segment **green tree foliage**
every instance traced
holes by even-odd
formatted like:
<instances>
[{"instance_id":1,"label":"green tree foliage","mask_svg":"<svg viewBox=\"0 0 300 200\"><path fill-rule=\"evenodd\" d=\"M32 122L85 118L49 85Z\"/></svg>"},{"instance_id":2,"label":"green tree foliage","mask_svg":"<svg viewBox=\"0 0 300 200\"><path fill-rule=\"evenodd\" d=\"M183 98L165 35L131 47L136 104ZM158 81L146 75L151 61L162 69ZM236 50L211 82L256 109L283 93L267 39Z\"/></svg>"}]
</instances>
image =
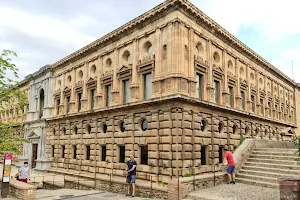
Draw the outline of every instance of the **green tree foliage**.
<instances>
[{"instance_id":1,"label":"green tree foliage","mask_svg":"<svg viewBox=\"0 0 300 200\"><path fill-rule=\"evenodd\" d=\"M12 63L12 57L16 57L18 55L14 52L9 50L4 50L0 55L0 112L4 112L9 113L13 109L19 110L24 113L24 108L28 101L25 92L20 89L20 83L14 80L18 78L18 69L15 64ZM16 154L20 154L19 147L20 142L27 142L25 139L21 138L16 134L15 135L16 131L24 126L20 123L4 122L0 121L0 155L4 152L11 152Z\"/></svg>"},{"instance_id":2,"label":"green tree foliage","mask_svg":"<svg viewBox=\"0 0 300 200\"><path fill-rule=\"evenodd\" d=\"M297 156L298 156L296 160L297 160L298 164L300 164L300 136L296 136L293 140L293 141L295 144L297 148Z\"/></svg>"}]
</instances>

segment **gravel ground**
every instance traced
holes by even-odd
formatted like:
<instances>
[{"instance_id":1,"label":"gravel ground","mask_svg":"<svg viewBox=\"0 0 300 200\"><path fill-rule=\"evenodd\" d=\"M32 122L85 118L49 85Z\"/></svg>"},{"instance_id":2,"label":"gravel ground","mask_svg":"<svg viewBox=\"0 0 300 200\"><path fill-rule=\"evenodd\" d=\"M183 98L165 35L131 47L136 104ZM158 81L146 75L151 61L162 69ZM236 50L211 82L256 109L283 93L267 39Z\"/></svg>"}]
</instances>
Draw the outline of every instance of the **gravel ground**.
<instances>
[{"instance_id":1,"label":"gravel ground","mask_svg":"<svg viewBox=\"0 0 300 200\"><path fill-rule=\"evenodd\" d=\"M274 189L255 186L238 183L234 185L229 185L225 184L195 192L191 193L187 199L197 197L202 200L279 200L280 198L280 194L278 189Z\"/></svg>"}]
</instances>

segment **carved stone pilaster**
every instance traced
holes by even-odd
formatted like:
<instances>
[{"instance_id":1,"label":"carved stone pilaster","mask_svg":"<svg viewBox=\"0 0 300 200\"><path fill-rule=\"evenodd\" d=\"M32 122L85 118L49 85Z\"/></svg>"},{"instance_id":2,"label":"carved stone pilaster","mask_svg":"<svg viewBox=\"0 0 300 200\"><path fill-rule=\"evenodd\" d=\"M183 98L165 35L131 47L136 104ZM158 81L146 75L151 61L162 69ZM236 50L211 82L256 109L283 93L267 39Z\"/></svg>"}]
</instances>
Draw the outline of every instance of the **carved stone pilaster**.
<instances>
[{"instance_id":1,"label":"carved stone pilaster","mask_svg":"<svg viewBox=\"0 0 300 200\"><path fill-rule=\"evenodd\" d=\"M186 79L181 78L180 89L182 92L187 93L188 93L188 80Z\"/></svg>"},{"instance_id":2,"label":"carved stone pilaster","mask_svg":"<svg viewBox=\"0 0 300 200\"><path fill-rule=\"evenodd\" d=\"M131 99L132 101L136 101L140 99L140 94L139 89L140 91L139 85L133 85L130 87Z\"/></svg>"},{"instance_id":3,"label":"carved stone pilaster","mask_svg":"<svg viewBox=\"0 0 300 200\"><path fill-rule=\"evenodd\" d=\"M156 81L154 82L153 83L153 92L155 95L159 94L161 89L160 84L161 86L160 81Z\"/></svg>"},{"instance_id":4,"label":"carved stone pilaster","mask_svg":"<svg viewBox=\"0 0 300 200\"><path fill-rule=\"evenodd\" d=\"M114 90L116 91L112 91L112 104L115 105L120 103L120 96L119 91L118 91Z\"/></svg>"},{"instance_id":5,"label":"carved stone pilaster","mask_svg":"<svg viewBox=\"0 0 300 200\"><path fill-rule=\"evenodd\" d=\"M207 98L209 101L213 101L214 87L210 84L208 84L206 88L207 90Z\"/></svg>"},{"instance_id":6,"label":"carved stone pilaster","mask_svg":"<svg viewBox=\"0 0 300 200\"><path fill-rule=\"evenodd\" d=\"M104 106L103 103L103 95L102 94L98 94L97 96L96 94L96 108L100 108Z\"/></svg>"}]
</instances>

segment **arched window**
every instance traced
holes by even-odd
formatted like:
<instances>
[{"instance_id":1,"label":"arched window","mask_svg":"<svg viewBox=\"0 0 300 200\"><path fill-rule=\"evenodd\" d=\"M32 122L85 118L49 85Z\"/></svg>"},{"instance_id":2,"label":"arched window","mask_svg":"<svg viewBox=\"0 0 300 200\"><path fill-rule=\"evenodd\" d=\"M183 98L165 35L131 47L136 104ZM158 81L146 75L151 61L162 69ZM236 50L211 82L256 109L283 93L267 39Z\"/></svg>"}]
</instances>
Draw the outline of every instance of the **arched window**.
<instances>
[{"instance_id":1,"label":"arched window","mask_svg":"<svg viewBox=\"0 0 300 200\"><path fill-rule=\"evenodd\" d=\"M127 50L123 53L123 59L128 62L130 62L131 58L130 52Z\"/></svg>"},{"instance_id":2,"label":"arched window","mask_svg":"<svg viewBox=\"0 0 300 200\"><path fill-rule=\"evenodd\" d=\"M122 131L123 133L126 129L126 125L124 121L121 121L119 125L121 133Z\"/></svg>"},{"instance_id":3,"label":"arched window","mask_svg":"<svg viewBox=\"0 0 300 200\"><path fill-rule=\"evenodd\" d=\"M39 100L40 101L39 104L40 102L39 106L40 104L39 111L39 117L40 119L43 115L44 101L44 91L42 88L40 91Z\"/></svg>"},{"instance_id":4,"label":"arched window","mask_svg":"<svg viewBox=\"0 0 300 200\"><path fill-rule=\"evenodd\" d=\"M74 134L77 135L78 133L78 129L76 125L74 128Z\"/></svg>"},{"instance_id":5,"label":"arched window","mask_svg":"<svg viewBox=\"0 0 300 200\"><path fill-rule=\"evenodd\" d=\"M108 58L105 63L106 63L106 67L111 67L112 63L112 60L109 58Z\"/></svg>"},{"instance_id":6,"label":"arched window","mask_svg":"<svg viewBox=\"0 0 300 200\"><path fill-rule=\"evenodd\" d=\"M220 57L218 53L216 51L213 55L213 60L215 63L219 63L220 61Z\"/></svg>"},{"instance_id":7,"label":"arched window","mask_svg":"<svg viewBox=\"0 0 300 200\"><path fill-rule=\"evenodd\" d=\"M199 42L196 46L196 50L195 48L196 52L197 57L198 56L202 54L204 50L202 43Z\"/></svg>"},{"instance_id":8,"label":"arched window","mask_svg":"<svg viewBox=\"0 0 300 200\"><path fill-rule=\"evenodd\" d=\"M141 122L141 128L144 132L145 131L148 129L148 121L145 119L144 118Z\"/></svg>"},{"instance_id":9,"label":"arched window","mask_svg":"<svg viewBox=\"0 0 300 200\"><path fill-rule=\"evenodd\" d=\"M91 73L94 74L96 71L96 66L94 65L92 65L90 71L91 69Z\"/></svg>"},{"instance_id":10,"label":"arched window","mask_svg":"<svg viewBox=\"0 0 300 200\"><path fill-rule=\"evenodd\" d=\"M223 131L224 126L222 122L220 122L218 128L219 133L222 133Z\"/></svg>"},{"instance_id":11,"label":"arched window","mask_svg":"<svg viewBox=\"0 0 300 200\"><path fill-rule=\"evenodd\" d=\"M205 120L201 120L200 125L201 132L202 130L203 132L206 128L207 123L206 122Z\"/></svg>"},{"instance_id":12,"label":"arched window","mask_svg":"<svg viewBox=\"0 0 300 200\"><path fill-rule=\"evenodd\" d=\"M86 130L88 134L91 134L91 127L88 123L86 126Z\"/></svg>"},{"instance_id":13,"label":"arched window","mask_svg":"<svg viewBox=\"0 0 300 200\"><path fill-rule=\"evenodd\" d=\"M83 77L83 71L81 69L78 73L78 76L81 80Z\"/></svg>"},{"instance_id":14,"label":"arched window","mask_svg":"<svg viewBox=\"0 0 300 200\"><path fill-rule=\"evenodd\" d=\"M108 128L106 124L104 122L102 125L102 132L105 133L106 133Z\"/></svg>"},{"instance_id":15,"label":"arched window","mask_svg":"<svg viewBox=\"0 0 300 200\"><path fill-rule=\"evenodd\" d=\"M233 133L234 135L237 131L237 126L235 124L233 127Z\"/></svg>"}]
</instances>

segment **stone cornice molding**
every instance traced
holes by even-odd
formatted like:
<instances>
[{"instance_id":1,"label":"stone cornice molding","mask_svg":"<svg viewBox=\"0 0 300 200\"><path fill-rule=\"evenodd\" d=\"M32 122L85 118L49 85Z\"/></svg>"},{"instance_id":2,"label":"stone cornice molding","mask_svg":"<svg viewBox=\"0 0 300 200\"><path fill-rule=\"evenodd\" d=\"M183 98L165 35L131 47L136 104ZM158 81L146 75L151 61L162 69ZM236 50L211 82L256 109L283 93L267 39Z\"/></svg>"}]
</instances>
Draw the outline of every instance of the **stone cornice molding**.
<instances>
[{"instance_id":1,"label":"stone cornice molding","mask_svg":"<svg viewBox=\"0 0 300 200\"><path fill-rule=\"evenodd\" d=\"M168 13L168 11L179 10L190 17L196 22L201 25L229 45L239 51L245 56L249 58L249 59L258 63L265 67L268 71L272 71L287 81L294 86L297 84L295 82L256 53L227 31L187 0L167 0L145 13L106 35L86 46L53 64L53 68L61 66L71 61L79 60L79 58L97 50L101 46L114 41L121 37L125 32L125 35L132 33L133 29L138 27L144 26L148 23L152 23L162 12Z\"/></svg>"}]
</instances>

